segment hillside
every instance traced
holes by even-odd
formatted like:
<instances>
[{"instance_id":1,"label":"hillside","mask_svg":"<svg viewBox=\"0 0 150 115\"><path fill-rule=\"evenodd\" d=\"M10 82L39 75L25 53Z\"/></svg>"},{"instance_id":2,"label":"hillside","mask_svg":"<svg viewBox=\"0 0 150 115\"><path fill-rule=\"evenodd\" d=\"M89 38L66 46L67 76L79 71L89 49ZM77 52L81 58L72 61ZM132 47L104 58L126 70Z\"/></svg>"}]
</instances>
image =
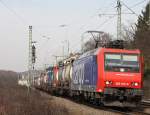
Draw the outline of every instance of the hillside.
<instances>
[{"instance_id":1,"label":"hillside","mask_svg":"<svg viewBox=\"0 0 150 115\"><path fill-rule=\"evenodd\" d=\"M0 114L3 115L55 115L67 115L67 109L66 111L65 107L60 107L62 106L56 107L59 105L51 104L50 103L51 98L40 94L38 91L33 91L29 93L27 93L27 88L18 86L17 83L17 73L15 72L9 71L5 71L1 70L0 73Z\"/></svg>"}]
</instances>

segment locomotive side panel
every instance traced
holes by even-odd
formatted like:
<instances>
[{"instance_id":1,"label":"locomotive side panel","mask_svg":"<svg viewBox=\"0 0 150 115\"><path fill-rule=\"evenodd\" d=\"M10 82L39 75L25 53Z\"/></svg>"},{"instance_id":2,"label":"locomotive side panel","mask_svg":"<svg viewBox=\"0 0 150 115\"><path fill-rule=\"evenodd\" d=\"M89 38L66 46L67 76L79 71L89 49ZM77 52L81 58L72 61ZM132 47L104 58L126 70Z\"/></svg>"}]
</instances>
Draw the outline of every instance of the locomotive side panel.
<instances>
[{"instance_id":1,"label":"locomotive side panel","mask_svg":"<svg viewBox=\"0 0 150 115\"><path fill-rule=\"evenodd\" d=\"M94 55L86 57L85 57L75 61L73 65L72 77L71 88L72 90L87 91L91 92L95 92L96 88L97 74L97 67L96 56Z\"/></svg>"}]
</instances>

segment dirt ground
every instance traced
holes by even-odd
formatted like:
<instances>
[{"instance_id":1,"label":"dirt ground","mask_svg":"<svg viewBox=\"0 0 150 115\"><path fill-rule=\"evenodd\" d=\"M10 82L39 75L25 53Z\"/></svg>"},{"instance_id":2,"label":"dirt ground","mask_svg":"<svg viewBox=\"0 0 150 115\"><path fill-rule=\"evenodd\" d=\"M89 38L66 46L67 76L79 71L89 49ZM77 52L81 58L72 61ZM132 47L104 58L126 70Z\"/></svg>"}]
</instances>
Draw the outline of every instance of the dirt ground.
<instances>
[{"instance_id":1,"label":"dirt ground","mask_svg":"<svg viewBox=\"0 0 150 115\"><path fill-rule=\"evenodd\" d=\"M83 105L78 104L69 100L63 98L52 96L46 93L41 92L33 89L30 90L30 93L28 93L28 91L26 87L18 86L17 83L17 75L15 72L7 71L0 71L0 115L117 115L116 113L112 113L110 112L97 109Z\"/></svg>"},{"instance_id":2,"label":"dirt ground","mask_svg":"<svg viewBox=\"0 0 150 115\"><path fill-rule=\"evenodd\" d=\"M150 99L150 76L144 79L143 87L144 86L143 88L144 92L144 97L142 98L146 99Z\"/></svg>"},{"instance_id":3,"label":"dirt ground","mask_svg":"<svg viewBox=\"0 0 150 115\"><path fill-rule=\"evenodd\" d=\"M54 103L53 104L62 106L66 108L69 114L70 115L119 115L121 114L114 113L107 111L105 111L98 109L93 108L85 105L79 104L70 100L63 98L59 97L51 96L45 93L42 93L46 96L48 96L52 98L50 101L50 103Z\"/></svg>"}]
</instances>

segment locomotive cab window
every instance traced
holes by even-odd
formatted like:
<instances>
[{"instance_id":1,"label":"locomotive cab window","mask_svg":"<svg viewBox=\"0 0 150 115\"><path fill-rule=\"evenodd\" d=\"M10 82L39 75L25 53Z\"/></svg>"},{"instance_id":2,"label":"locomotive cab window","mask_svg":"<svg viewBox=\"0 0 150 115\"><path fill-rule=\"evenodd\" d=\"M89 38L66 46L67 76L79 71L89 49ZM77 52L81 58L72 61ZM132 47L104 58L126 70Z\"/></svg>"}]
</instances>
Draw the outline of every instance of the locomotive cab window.
<instances>
[{"instance_id":1,"label":"locomotive cab window","mask_svg":"<svg viewBox=\"0 0 150 115\"><path fill-rule=\"evenodd\" d=\"M138 57L140 56L133 54L124 54L106 53L105 56L105 71L121 72L139 72L139 59Z\"/></svg>"}]
</instances>

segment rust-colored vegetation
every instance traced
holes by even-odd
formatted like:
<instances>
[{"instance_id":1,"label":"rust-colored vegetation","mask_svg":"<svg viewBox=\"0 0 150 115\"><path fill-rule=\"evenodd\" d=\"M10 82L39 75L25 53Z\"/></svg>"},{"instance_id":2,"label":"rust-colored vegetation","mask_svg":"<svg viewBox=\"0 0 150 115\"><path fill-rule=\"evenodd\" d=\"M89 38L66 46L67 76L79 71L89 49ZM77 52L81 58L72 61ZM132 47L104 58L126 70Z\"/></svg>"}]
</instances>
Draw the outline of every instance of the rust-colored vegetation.
<instances>
[{"instance_id":1,"label":"rust-colored vegetation","mask_svg":"<svg viewBox=\"0 0 150 115\"><path fill-rule=\"evenodd\" d=\"M56 105L56 104L51 102L52 99L54 99L50 96L43 95L43 94L36 90L32 90L29 94L28 91L26 87L22 87L17 85L17 73L9 71L0 71L0 115L67 115L68 113L67 109L64 107L60 105Z\"/></svg>"}]
</instances>

